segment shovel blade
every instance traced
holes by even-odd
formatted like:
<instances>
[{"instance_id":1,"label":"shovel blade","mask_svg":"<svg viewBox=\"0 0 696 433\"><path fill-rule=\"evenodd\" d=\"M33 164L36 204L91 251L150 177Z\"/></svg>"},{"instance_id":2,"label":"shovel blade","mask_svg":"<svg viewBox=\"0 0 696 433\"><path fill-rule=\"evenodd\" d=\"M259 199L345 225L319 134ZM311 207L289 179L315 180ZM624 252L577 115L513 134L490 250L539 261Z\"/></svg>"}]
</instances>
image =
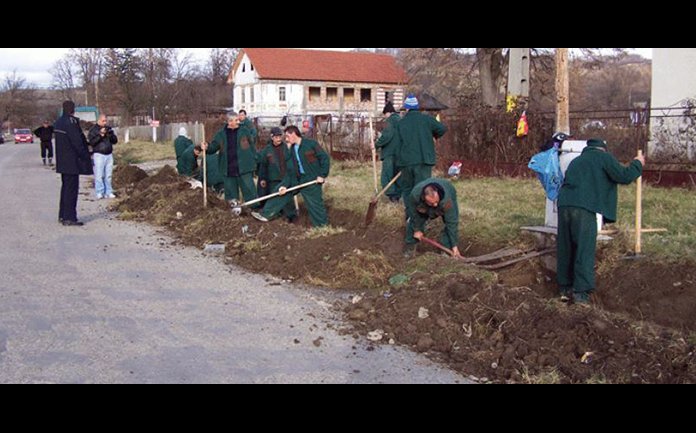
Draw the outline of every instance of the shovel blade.
<instances>
[{"instance_id":1,"label":"shovel blade","mask_svg":"<svg viewBox=\"0 0 696 433\"><path fill-rule=\"evenodd\" d=\"M376 210L378 202L378 201L373 200L369 205L365 220L365 225L368 226L373 222L376 216Z\"/></svg>"}]
</instances>

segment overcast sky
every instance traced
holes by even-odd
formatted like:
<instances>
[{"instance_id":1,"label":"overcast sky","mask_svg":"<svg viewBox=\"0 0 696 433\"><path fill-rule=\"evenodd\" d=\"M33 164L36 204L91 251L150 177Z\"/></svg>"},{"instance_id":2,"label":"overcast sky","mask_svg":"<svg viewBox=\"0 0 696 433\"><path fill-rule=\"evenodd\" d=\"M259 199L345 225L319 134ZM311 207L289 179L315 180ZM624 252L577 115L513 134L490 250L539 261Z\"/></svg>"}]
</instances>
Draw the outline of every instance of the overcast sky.
<instances>
[{"instance_id":1,"label":"overcast sky","mask_svg":"<svg viewBox=\"0 0 696 433\"><path fill-rule=\"evenodd\" d=\"M24 79L29 83L42 87L46 87L50 86L52 80L49 71L56 61L65 55L69 50L69 48L0 48L0 80L16 71L18 76ZM183 52L190 52L194 57L195 61L205 63L211 48L183 48ZM652 48L640 48L635 50L644 57L652 58ZM331 48L331 50L350 50L350 48Z\"/></svg>"}]
</instances>

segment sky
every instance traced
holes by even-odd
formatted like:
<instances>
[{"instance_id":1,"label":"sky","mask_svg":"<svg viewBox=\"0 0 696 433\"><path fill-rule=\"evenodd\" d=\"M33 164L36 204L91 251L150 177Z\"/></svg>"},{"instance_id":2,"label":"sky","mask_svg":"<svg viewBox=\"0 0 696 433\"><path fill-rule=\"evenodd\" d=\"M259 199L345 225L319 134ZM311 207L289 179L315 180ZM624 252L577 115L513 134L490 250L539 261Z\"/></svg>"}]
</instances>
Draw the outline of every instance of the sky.
<instances>
[{"instance_id":1,"label":"sky","mask_svg":"<svg viewBox=\"0 0 696 433\"><path fill-rule=\"evenodd\" d=\"M27 83L36 85L40 87L49 87L52 80L49 71L56 61L62 58L69 50L69 48L0 48L0 79L4 79L8 75L16 71L18 77L25 79ZM183 48L182 50L187 53L192 53L195 62L205 63L211 48ZM652 48L637 48L635 51L645 57L652 58ZM320 48L328 50L349 50L353 48Z\"/></svg>"}]
</instances>

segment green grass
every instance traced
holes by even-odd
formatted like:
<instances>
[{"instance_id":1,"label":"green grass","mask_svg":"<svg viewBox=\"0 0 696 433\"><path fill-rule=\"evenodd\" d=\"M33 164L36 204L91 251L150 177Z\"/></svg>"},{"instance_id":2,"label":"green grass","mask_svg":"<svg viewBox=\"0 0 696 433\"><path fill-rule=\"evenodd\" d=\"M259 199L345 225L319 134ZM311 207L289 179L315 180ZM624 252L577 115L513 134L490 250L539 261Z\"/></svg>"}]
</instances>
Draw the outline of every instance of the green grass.
<instances>
[{"instance_id":1,"label":"green grass","mask_svg":"<svg viewBox=\"0 0 696 433\"><path fill-rule=\"evenodd\" d=\"M537 179L497 178L464 178L454 183L457 190L460 209L460 238L494 247L528 243L528 235L519 230L521 226L543 225L545 208L544 192ZM696 194L691 189L668 189L643 186L643 226L647 228L667 228L668 233L643 234L643 252L653 259L671 262L696 262ZM336 208L348 210L362 215L366 213L370 199L374 194L371 165L367 163L361 164L352 162L334 162L326 194ZM635 185L619 186L619 203L617 228L623 233L616 238L623 239L623 254L632 248L635 217ZM383 200L379 205L376 221L389 227L397 228L403 224L403 206L389 204Z\"/></svg>"},{"instance_id":2,"label":"green grass","mask_svg":"<svg viewBox=\"0 0 696 433\"><path fill-rule=\"evenodd\" d=\"M114 148L115 164L136 164L145 162L172 159L176 159L173 143L167 142L160 142L156 143L141 141L132 141L127 144L119 143Z\"/></svg>"}]
</instances>

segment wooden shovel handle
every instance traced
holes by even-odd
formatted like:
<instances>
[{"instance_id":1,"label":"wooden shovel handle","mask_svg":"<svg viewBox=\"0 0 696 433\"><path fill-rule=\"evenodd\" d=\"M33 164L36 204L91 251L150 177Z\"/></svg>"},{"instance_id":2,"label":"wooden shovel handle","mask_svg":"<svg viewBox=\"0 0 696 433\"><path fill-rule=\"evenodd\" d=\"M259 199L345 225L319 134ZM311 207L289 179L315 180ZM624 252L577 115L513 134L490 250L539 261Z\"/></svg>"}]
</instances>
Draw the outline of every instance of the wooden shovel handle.
<instances>
[{"instance_id":1,"label":"wooden shovel handle","mask_svg":"<svg viewBox=\"0 0 696 433\"><path fill-rule=\"evenodd\" d=\"M423 237L419 240L422 242L428 244L445 252L446 252L452 256L454 255L453 251L450 249L445 247L439 243L431 239L424 237Z\"/></svg>"},{"instance_id":2,"label":"wooden shovel handle","mask_svg":"<svg viewBox=\"0 0 696 433\"><path fill-rule=\"evenodd\" d=\"M379 198L385 194L387 190L389 190L396 182L401 176L403 172L399 172L377 195L373 198L372 202L375 202L379 200Z\"/></svg>"}]
</instances>

